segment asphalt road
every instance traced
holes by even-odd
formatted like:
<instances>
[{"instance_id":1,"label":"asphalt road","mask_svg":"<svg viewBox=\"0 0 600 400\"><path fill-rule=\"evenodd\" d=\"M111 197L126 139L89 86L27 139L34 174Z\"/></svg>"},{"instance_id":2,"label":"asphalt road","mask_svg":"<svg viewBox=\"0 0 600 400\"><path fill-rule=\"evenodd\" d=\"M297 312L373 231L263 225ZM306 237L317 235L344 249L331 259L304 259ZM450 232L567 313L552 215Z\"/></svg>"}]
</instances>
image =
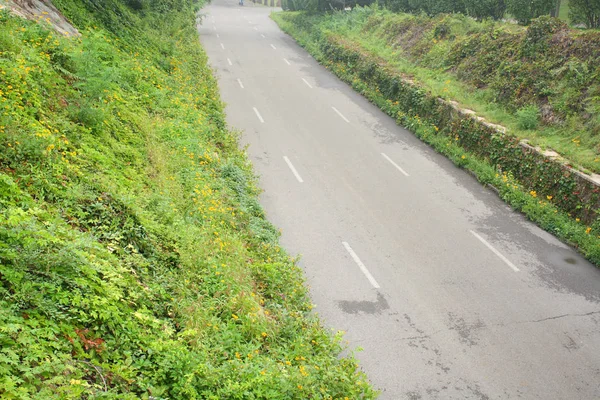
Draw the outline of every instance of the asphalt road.
<instances>
[{"instance_id":1,"label":"asphalt road","mask_svg":"<svg viewBox=\"0 0 600 400\"><path fill-rule=\"evenodd\" d=\"M236 0L215 0L202 11L205 16L199 28L200 37L217 76L231 127L241 130L264 191L261 201L271 221L283 231L282 244L291 254L300 254L313 300L327 327L344 330L351 347L365 349L356 355L375 387L382 391L381 399L600 399L600 271L567 246L512 211L495 194L414 137L312 59L269 18L270 8L252 5L238 6Z\"/></svg>"}]
</instances>

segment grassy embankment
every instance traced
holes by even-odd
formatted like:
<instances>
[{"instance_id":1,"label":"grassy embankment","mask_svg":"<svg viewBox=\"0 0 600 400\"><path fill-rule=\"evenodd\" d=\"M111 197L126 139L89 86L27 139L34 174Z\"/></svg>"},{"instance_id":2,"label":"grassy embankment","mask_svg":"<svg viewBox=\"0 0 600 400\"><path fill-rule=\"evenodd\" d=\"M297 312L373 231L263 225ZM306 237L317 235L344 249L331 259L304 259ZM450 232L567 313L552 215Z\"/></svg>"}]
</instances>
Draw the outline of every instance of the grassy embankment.
<instances>
[{"instance_id":1,"label":"grassy embankment","mask_svg":"<svg viewBox=\"0 0 600 400\"><path fill-rule=\"evenodd\" d=\"M63 38L44 26L0 13L0 303L0 396L4 399L96 398L213 399L374 398L374 394L352 358L339 358L340 340L324 330L312 314L301 272L292 258L278 246L278 233L265 219L257 200L255 179L246 156L237 146L236 135L227 130L217 87L197 37L193 5L187 0L82 2L74 0L53 1L82 32L82 38Z\"/></svg>"},{"instance_id":2,"label":"grassy embankment","mask_svg":"<svg viewBox=\"0 0 600 400\"><path fill-rule=\"evenodd\" d=\"M596 109L600 103L600 83L594 77L599 65L589 63L590 59L600 56L597 32L578 33L566 31L580 41L562 54L572 56L568 68L557 66L552 72L548 68L560 58L558 49L539 48L528 58L523 52L535 50L536 46L551 47L546 38L556 35L564 38L565 27L557 21L541 20L536 27L542 30L538 36L534 30L525 37L524 28L509 24L479 23L459 15L432 17L394 14L371 7L352 11L315 15L293 12L272 14L275 21L329 69L438 151L451 159L459 166L474 172L482 183L493 185L503 199L540 226L577 248L593 263L600 266L600 218L594 216L594 210L587 210L588 225L568 213L582 210L564 203L567 198L575 199L571 181L555 178L561 174L555 168L550 182L544 182L544 174L549 171L550 164L528 159L517 146L511 149L491 148L493 159L520 171L531 170L542 193L526 187L509 172L501 170L488 159L465 149L478 149L478 140L494 147L505 142L497 136L490 137L470 123L463 124L456 121L442 129L414 113L415 108L435 116L438 103L430 100L437 97L458 101L462 106L475 110L492 122L501 123L514 135L521 135L537 143L562 150L592 170L598 171L598 149L600 138L600 113ZM400 76L415 82L418 87L399 83ZM524 158L523 162L510 159L513 155ZM535 108L542 109L542 116L535 112ZM527 41L531 36L539 39L532 42ZM546 29L556 29L555 34L549 33ZM578 74L579 69L586 70L586 74ZM439 115L433 118L438 120L446 118Z\"/></svg>"}]
</instances>

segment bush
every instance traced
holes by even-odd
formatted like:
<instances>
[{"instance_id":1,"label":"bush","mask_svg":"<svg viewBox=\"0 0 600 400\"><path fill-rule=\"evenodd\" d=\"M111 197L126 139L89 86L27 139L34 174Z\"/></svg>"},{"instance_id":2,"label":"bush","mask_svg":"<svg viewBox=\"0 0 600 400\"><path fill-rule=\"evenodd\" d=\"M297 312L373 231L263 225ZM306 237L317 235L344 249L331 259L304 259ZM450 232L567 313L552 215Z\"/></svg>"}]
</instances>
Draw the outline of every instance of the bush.
<instances>
[{"instance_id":1,"label":"bush","mask_svg":"<svg viewBox=\"0 0 600 400\"><path fill-rule=\"evenodd\" d=\"M555 0L507 0L507 11L520 23L524 25L529 24L531 20L539 17L543 15L548 15L555 9Z\"/></svg>"},{"instance_id":2,"label":"bush","mask_svg":"<svg viewBox=\"0 0 600 400\"><path fill-rule=\"evenodd\" d=\"M408 12L413 11L413 9L410 5L409 0L385 0L384 3L385 8L386 8L391 11L396 12Z\"/></svg>"},{"instance_id":3,"label":"bush","mask_svg":"<svg viewBox=\"0 0 600 400\"><path fill-rule=\"evenodd\" d=\"M540 115L539 108L535 105L529 105L523 107L517 111L518 125L520 129L528 130L532 130L537 128L539 123Z\"/></svg>"},{"instance_id":4,"label":"bush","mask_svg":"<svg viewBox=\"0 0 600 400\"><path fill-rule=\"evenodd\" d=\"M506 9L506 4L505 0L464 0L465 7L466 13L470 16L479 20L487 18L491 18L497 20L503 19Z\"/></svg>"},{"instance_id":5,"label":"bush","mask_svg":"<svg viewBox=\"0 0 600 400\"><path fill-rule=\"evenodd\" d=\"M464 12L464 5L462 0L408 0L409 5L412 11L421 11L426 13L430 15L434 15L442 13L460 13Z\"/></svg>"}]
</instances>

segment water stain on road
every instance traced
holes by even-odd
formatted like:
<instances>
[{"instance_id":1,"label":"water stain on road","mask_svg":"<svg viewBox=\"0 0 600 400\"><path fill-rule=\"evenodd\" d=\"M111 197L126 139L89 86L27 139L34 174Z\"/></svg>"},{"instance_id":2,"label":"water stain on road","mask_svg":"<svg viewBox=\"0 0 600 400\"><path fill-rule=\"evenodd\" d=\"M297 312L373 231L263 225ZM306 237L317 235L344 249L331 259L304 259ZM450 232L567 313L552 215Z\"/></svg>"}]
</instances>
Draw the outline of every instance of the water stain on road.
<instances>
[{"instance_id":1,"label":"water stain on road","mask_svg":"<svg viewBox=\"0 0 600 400\"><path fill-rule=\"evenodd\" d=\"M373 315L374 314L378 314L385 310L389 309L388 303L384 296L381 293L377 293L377 301L338 301L338 305L341 310L345 313L350 314L357 314L361 313Z\"/></svg>"},{"instance_id":2,"label":"water stain on road","mask_svg":"<svg viewBox=\"0 0 600 400\"><path fill-rule=\"evenodd\" d=\"M485 328L485 324L481 320L477 319L475 322L469 323L463 318L452 313L448 313L449 321L449 328L457 333L459 338L460 342L470 347L478 344L477 331L482 328Z\"/></svg>"}]
</instances>

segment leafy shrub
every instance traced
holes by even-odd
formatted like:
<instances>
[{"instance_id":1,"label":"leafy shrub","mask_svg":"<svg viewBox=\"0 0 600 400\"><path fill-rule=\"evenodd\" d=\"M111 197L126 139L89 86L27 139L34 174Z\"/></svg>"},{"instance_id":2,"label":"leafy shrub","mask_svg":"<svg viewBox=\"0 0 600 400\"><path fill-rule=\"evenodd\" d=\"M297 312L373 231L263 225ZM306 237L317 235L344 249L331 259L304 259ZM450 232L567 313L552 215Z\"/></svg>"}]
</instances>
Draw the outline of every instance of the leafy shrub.
<instances>
[{"instance_id":1,"label":"leafy shrub","mask_svg":"<svg viewBox=\"0 0 600 400\"><path fill-rule=\"evenodd\" d=\"M507 0L507 11L520 23L526 25L533 19L537 18L543 15L549 15L551 11L555 8L555 0Z\"/></svg>"},{"instance_id":2,"label":"leafy shrub","mask_svg":"<svg viewBox=\"0 0 600 400\"><path fill-rule=\"evenodd\" d=\"M518 119L518 125L520 129L528 130L532 130L537 128L539 123L540 115L539 108L535 105L528 105L518 110L516 114Z\"/></svg>"},{"instance_id":3,"label":"leafy shrub","mask_svg":"<svg viewBox=\"0 0 600 400\"><path fill-rule=\"evenodd\" d=\"M413 9L409 1L410 0L385 0L384 5L388 10L395 12L409 12L413 11Z\"/></svg>"},{"instance_id":4,"label":"leafy shrub","mask_svg":"<svg viewBox=\"0 0 600 400\"><path fill-rule=\"evenodd\" d=\"M284 10L297 11L317 12L320 8L320 0L282 0L282 7Z\"/></svg>"},{"instance_id":5,"label":"leafy shrub","mask_svg":"<svg viewBox=\"0 0 600 400\"><path fill-rule=\"evenodd\" d=\"M465 8L466 13L476 19L481 20L486 18L490 18L498 20L503 18L506 10L506 0L464 0Z\"/></svg>"},{"instance_id":6,"label":"leafy shrub","mask_svg":"<svg viewBox=\"0 0 600 400\"><path fill-rule=\"evenodd\" d=\"M459 13L464 12L464 4L462 0L409 0L409 3L414 10L422 11L430 15L435 15L443 13Z\"/></svg>"}]
</instances>

